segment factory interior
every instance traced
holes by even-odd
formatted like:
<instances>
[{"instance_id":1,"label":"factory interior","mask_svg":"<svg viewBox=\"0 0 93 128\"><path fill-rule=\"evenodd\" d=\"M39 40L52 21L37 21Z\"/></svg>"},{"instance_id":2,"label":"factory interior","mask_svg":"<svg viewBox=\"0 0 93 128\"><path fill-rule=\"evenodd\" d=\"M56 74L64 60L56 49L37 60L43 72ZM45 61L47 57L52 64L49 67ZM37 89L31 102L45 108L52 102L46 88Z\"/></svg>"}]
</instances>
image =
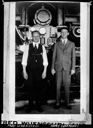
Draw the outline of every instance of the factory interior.
<instances>
[{"instance_id":1,"label":"factory interior","mask_svg":"<svg viewBox=\"0 0 93 128\"><path fill-rule=\"evenodd\" d=\"M45 1L40 2L36 2L36 1L32 2L28 1L30 2L16 2L16 6L15 29L16 33L15 38L16 42L15 47L16 45L15 53L16 59L15 63L16 67L15 68L16 72L15 79L16 80L15 87L16 85L15 92L15 102L16 100L15 107L15 113L18 114L26 114L26 107L28 104L28 95L26 91L26 87L24 85L23 71L21 61L22 63L23 47L26 42L24 40L28 41L31 37L31 31L36 30L40 31L41 35L41 39L42 45L44 45L46 49L48 58L48 63L47 75L46 79L43 80L43 95L43 99L42 104L44 111L40 113L35 110L31 111L31 113L29 114L80 114L80 3L76 3L72 2L73 3L61 2L43 2ZM56 40L60 35L60 28L64 25L68 26L69 30L70 33L68 39L75 43L76 61L75 70L75 74L71 76L70 97L70 103L72 107L72 109L71 110L67 110L64 106L59 109L55 110L53 107L56 97L56 89L55 74L54 77L51 73L51 65L52 59L53 47L56 42ZM64 100L64 89L62 86L61 93L62 98L61 102L65 101Z\"/></svg>"}]
</instances>

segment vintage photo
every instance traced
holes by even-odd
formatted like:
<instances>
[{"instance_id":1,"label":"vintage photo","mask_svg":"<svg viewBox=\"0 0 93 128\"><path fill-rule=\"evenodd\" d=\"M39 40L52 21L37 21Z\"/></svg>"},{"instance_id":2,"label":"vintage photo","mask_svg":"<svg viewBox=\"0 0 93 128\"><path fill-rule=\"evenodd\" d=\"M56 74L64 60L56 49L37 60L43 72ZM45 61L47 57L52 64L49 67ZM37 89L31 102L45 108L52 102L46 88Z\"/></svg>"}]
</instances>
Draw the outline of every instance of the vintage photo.
<instances>
[{"instance_id":1,"label":"vintage photo","mask_svg":"<svg viewBox=\"0 0 93 128\"><path fill-rule=\"evenodd\" d=\"M15 83L16 88L16 92L15 96L16 100L16 108L15 110L16 114L27 114L25 113L33 114L37 114L35 113L42 114L80 114L80 3L47 3L39 2L41 3L35 2L16 2L16 16L15 21L16 31L15 35L16 43L16 61L16 67L15 65L16 73L16 85ZM36 43L37 48L33 47ZM64 43L65 40L65 45ZM18 105L21 104L23 105Z\"/></svg>"},{"instance_id":2,"label":"vintage photo","mask_svg":"<svg viewBox=\"0 0 93 128\"><path fill-rule=\"evenodd\" d=\"M7 120L28 121L62 122L86 122L90 123L89 104L89 24L89 11L90 7L89 3L77 2L70 2L54 1L56 2L48 1L28 1L30 2L23 1L25 2L8 2L4 4L4 88L4 100L3 104L4 108L2 118Z\"/></svg>"}]
</instances>

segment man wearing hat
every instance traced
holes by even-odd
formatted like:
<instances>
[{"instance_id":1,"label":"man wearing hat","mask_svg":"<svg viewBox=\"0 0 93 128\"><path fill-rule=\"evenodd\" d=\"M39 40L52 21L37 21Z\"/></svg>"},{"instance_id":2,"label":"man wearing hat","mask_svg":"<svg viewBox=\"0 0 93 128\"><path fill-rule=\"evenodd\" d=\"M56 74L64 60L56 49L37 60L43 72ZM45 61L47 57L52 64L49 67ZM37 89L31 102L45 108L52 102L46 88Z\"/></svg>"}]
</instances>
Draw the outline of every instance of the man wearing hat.
<instances>
[{"instance_id":1,"label":"man wearing hat","mask_svg":"<svg viewBox=\"0 0 93 128\"><path fill-rule=\"evenodd\" d=\"M46 74L48 63L46 51L44 46L42 44L41 46L40 39L40 35L39 31L36 30L32 32L32 39L30 43L25 46L25 48L22 60L23 72L23 74L25 81L29 94L29 106L28 113L33 107L33 101L36 101L36 106L37 104L36 109L40 112L44 111L43 110L41 107L41 97L42 99L41 92L42 88L41 83L42 79L45 79L46 78Z\"/></svg>"},{"instance_id":2,"label":"man wearing hat","mask_svg":"<svg viewBox=\"0 0 93 128\"><path fill-rule=\"evenodd\" d=\"M67 109L70 109L71 108L69 104L69 99L70 87L71 79L71 75L75 73L75 44L72 42L68 40L68 37L69 33L68 28L67 26L63 26L61 29L61 36L58 38L54 47L52 62L52 65L51 72L53 76L56 72L56 104L55 108L59 108L60 106L60 102L61 98L60 93L61 95L61 85L65 86L64 87L65 93L65 105Z\"/></svg>"}]
</instances>

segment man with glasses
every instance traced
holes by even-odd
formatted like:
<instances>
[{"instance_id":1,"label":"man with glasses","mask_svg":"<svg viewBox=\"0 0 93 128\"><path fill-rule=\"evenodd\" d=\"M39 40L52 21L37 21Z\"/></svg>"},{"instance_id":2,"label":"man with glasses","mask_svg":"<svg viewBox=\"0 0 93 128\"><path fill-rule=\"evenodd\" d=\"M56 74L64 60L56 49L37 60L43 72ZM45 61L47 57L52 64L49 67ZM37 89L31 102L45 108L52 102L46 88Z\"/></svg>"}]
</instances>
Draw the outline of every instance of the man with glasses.
<instances>
[{"instance_id":1,"label":"man with glasses","mask_svg":"<svg viewBox=\"0 0 93 128\"><path fill-rule=\"evenodd\" d=\"M39 31L33 31L32 34L32 39L29 45L26 45L25 48L23 55L22 62L23 70L23 74L25 81L29 94L29 107L28 112L30 112L33 107L33 101L37 102L36 103L36 109L40 112L44 111L43 110L41 107L41 102L42 98L41 94L42 88L42 79L45 79L46 78L46 74L47 70L48 62L46 51L44 46L42 44L41 46L40 39L40 35Z\"/></svg>"}]
</instances>

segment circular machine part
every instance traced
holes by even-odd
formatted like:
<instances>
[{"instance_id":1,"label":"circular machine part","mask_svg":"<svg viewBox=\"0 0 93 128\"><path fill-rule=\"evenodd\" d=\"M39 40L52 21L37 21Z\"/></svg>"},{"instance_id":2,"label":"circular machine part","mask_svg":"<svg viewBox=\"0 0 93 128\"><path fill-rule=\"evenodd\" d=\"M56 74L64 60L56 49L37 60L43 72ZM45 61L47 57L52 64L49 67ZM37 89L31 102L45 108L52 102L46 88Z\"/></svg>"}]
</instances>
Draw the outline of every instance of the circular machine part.
<instances>
[{"instance_id":1,"label":"circular machine part","mask_svg":"<svg viewBox=\"0 0 93 128\"><path fill-rule=\"evenodd\" d=\"M42 27L42 29L41 27L39 31L40 33L40 34L44 35L46 33L46 29Z\"/></svg>"},{"instance_id":2,"label":"circular machine part","mask_svg":"<svg viewBox=\"0 0 93 128\"><path fill-rule=\"evenodd\" d=\"M73 35L78 38L79 36L80 38L80 26L75 26L73 29Z\"/></svg>"},{"instance_id":3,"label":"circular machine part","mask_svg":"<svg viewBox=\"0 0 93 128\"><path fill-rule=\"evenodd\" d=\"M35 16L35 20L38 24L43 25L45 25L50 24L52 17L52 16L49 10L45 9L44 6L42 8L36 11Z\"/></svg>"}]
</instances>

